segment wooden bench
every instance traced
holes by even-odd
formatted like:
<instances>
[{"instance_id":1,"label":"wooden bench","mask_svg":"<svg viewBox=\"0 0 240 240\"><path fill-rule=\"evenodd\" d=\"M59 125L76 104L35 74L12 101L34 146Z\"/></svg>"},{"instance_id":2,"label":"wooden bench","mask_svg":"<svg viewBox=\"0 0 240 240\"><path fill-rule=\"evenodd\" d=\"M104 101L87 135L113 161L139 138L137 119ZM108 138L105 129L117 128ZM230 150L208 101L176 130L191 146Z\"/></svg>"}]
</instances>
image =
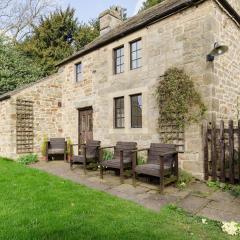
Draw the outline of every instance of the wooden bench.
<instances>
[{"instance_id":1,"label":"wooden bench","mask_svg":"<svg viewBox=\"0 0 240 240\"><path fill-rule=\"evenodd\" d=\"M132 165L132 151L137 149L137 143L135 142L117 142L116 146L113 146L100 148L100 177L103 178L103 171L107 169L110 170L115 170L113 171L119 170L120 172L120 180L122 184L124 181L124 170L129 169L131 169ZM103 149L114 148L114 151L113 158L109 160L103 161Z\"/></svg>"},{"instance_id":2,"label":"wooden bench","mask_svg":"<svg viewBox=\"0 0 240 240\"><path fill-rule=\"evenodd\" d=\"M86 170L87 164L92 163L98 163L99 161L99 150L101 142L99 141L94 140L90 140L85 144L80 144L82 145L76 144L72 144L72 146L78 146L78 153L80 153L80 154L72 156L70 162L70 166L71 170L74 164L79 165L83 165L85 174L86 172ZM79 152L79 151L82 147L82 152Z\"/></svg>"},{"instance_id":3,"label":"wooden bench","mask_svg":"<svg viewBox=\"0 0 240 240\"><path fill-rule=\"evenodd\" d=\"M149 148L132 151L133 155L134 155L132 163L132 169L133 181L134 187L136 184L136 176L139 174L156 177L160 178L160 183L159 187L161 193L163 190L165 185L171 182L178 182L178 153L176 150L176 146L172 144L166 144L152 143ZM147 160L146 164L140 165L137 164L137 153L141 151L147 151Z\"/></svg>"},{"instance_id":4,"label":"wooden bench","mask_svg":"<svg viewBox=\"0 0 240 240\"><path fill-rule=\"evenodd\" d=\"M50 141L48 141L47 148L47 161L49 158L49 156L59 155L63 155L64 157L64 161L66 161L67 147L67 141L66 143L65 138L50 138Z\"/></svg>"}]
</instances>

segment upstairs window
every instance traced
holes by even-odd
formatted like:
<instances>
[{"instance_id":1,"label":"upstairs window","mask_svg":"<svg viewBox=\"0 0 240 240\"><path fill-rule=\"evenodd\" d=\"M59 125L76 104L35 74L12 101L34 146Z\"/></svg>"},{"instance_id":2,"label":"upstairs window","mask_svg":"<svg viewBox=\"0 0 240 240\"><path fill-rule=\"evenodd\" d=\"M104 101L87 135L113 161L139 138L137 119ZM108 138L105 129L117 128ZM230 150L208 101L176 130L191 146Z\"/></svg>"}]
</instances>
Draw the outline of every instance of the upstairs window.
<instances>
[{"instance_id":1,"label":"upstairs window","mask_svg":"<svg viewBox=\"0 0 240 240\"><path fill-rule=\"evenodd\" d=\"M130 62L130 66L131 70L139 68L142 66L142 49L141 47L142 43L141 39L135 41L130 43L130 58L131 56Z\"/></svg>"},{"instance_id":2,"label":"upstairs window","mask_svg":"<svg viewBox=\"0 0 240 240\"><path fill-rule=\"evenodd\" d=\"M115 120L114 118L115 124L115 128L124 128L124 123L125 119L124 114L124 97L119 97L121 98L116 98L114 99L115 109Z\"/></svg>"},{"instance_id":3,"label":"upstairs window","mask_svg":"<svg viewBox=\"0 0 240 240\"><path fill-rule=\"evenodd\" d=\"M116 49L114 49L114 72L115 74L119 74L124 72L124 47L122 47L124 46L120 47Z\"/></svg>"},{"instance_id":4,"label":"upstairs window","mask_svg":"<svg viewBox=\"0 0 240 240\"><path fill-rule=\"evenodd\" d=\"M134 128L142 128L142 95L140 94L136 95L132 95L131 98L131 127Z\"/></svg>"},{"instance_id":5,"label":"upstairs window","mask_svg":"<svg viewBox=\"0 0 240 240\"><path fill-rule=\"evenodd\" d=\"M79 63L75 65L75 70L76 68L75 72L76 70L76 82L80 82L82 79L82 63Z\"/></svg>"}]
</instances>

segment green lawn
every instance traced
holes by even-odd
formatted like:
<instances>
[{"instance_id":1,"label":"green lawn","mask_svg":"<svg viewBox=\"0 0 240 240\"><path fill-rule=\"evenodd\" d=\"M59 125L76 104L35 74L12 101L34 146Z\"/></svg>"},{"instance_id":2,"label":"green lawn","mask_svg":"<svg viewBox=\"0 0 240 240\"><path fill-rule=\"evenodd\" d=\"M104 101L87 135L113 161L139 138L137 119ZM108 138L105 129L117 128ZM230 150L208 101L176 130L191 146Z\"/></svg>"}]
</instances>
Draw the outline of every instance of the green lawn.
<instances>
[{"instance_id":1,"label":"green lawn","mask_svg":"<svg viewBox=\"0 0 240 240\"><path fill-rule=\"evenodd\" d=\"M44 239L59 240L64 239L68 240L75 239L108 240L121 239L125 240L132 239L142 240L147 239L151 240L158 239L179 239L183 240L190 239L215 239L219 240L224 239L233 239L222 233L218 225L212 222L207 225L201 224L201 219L189 216L176 209L168 207L159 213L153 212L135 204L109 195L105 193L93 190L62 179L37 170L34 170L13 162L0 159L0 239L6 240L8 239L27 240Z\"/></svg>"}]
</instances>

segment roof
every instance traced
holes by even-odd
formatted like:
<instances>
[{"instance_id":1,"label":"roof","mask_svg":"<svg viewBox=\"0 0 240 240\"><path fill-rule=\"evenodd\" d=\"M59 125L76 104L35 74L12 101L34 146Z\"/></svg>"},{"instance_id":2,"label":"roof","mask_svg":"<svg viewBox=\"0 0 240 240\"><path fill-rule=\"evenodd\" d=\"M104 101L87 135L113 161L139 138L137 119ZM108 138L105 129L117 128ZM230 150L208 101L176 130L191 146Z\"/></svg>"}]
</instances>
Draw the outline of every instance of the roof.
<instances>
[{"instance_id":1,"label":"roof","mask_svg":"<svg viewBox=\"0 0 240 240\"><path fill-rule=\"evenodd\" d=\"M92 42L88 44L73 55L65 59L57 64L57 66L63 65L75 59L106 45L127 35L141 29L158 21L172 15L184 10L192 6L195 6L207 0L167 0L163 2L142 12L131 18L125 21L116 28L113 29L109 32L99 37ZM226 0L214 0L222 5L236 21L236 22L240 24L240 17L237 13Z\"/></svg>"}]
</instances>

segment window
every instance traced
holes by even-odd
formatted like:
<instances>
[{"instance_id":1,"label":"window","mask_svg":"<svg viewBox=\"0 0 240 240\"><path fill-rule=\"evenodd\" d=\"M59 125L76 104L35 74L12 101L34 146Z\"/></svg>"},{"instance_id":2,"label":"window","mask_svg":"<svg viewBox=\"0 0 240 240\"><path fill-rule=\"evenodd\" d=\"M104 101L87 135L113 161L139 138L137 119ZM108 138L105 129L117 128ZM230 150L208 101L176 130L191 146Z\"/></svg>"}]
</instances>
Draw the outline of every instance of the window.
<instances>
[{"instance_id":1,"label":"window","mask_svg":"<svg viewBox=\"0 0 240 240\"><path fill-rule=\"evenodd\" d=\"M121 98L116 98L114 99L115 109L115 128L124 128L124 119L125 121L124 114L124 97L119 97Z\"/></svg>"},{"instance_id":2,"label":"window","mask_svg":"<svg viewBox=\"0 0 240 240\"><path fill-rule=\"evenodd\" d=\"M140 94L136 95L131 96L131 127L134 128L142 128L142 95Z\"/></svg>"},{"instance_id":3,"label":"window","mask_svg":"<svg viewBox=\"0 0 240 240\"><path fill-rule=\"evenodd\" d=\"M114 70L115 74L119 74L124 72L124 47L121 47L114 50Z\"/></svg>"},{"instance_id":4,"label":"window","mask_svg":"<svg viewBox=\"0 0 240 240\"><path fill-rule=\"evenodd\" d=\"M131 69L131 70L139 68L142 66L141 63L142 62L141 59L142 59L141 52L141 39L138 40L130 43L130 52L131 60L130 58L131 66L130 65Z\"/></svg>"},{"instance_id":5,"label":"window","mask_svg":"<svg viewBox=\"0 0 240 240\"><path fill-rule=\"evenodd\" d=\"M76 82L78 82L82 80L82 63L79 63L75 65L76 69Z\"/></svg>"}]
</instances>

